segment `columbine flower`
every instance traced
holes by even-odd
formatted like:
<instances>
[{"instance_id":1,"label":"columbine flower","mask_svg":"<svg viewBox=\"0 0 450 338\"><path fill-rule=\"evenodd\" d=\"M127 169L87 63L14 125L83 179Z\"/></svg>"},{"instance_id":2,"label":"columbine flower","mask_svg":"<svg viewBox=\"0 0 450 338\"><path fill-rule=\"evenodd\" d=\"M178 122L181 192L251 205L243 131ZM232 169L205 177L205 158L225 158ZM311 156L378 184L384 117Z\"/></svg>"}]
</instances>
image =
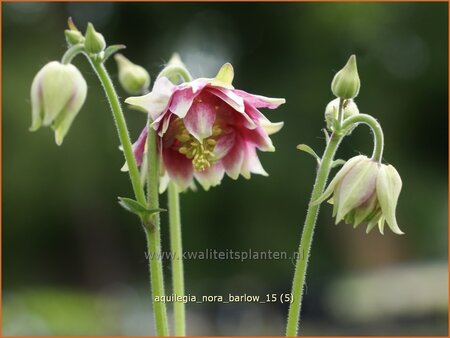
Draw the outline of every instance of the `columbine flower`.
<instances>
[{"instance_id":1,"label":"columbine flower","mask_svg":"<svg viewBox=\"0 0 450 338\"><path fill-rule=\"evenodd\" d=\"M159 144L165 176L162 180L160 189L164 190L169 177L183 190L192 185L194 176L206 190L220 183L225 173L235 180L240 174L249 179L251 173L267 175L258 158L256 148L262 151L275 151L269 135L277 132L283 127L283 122L271 123L257 108L268 108L273 109L284 103L285 99L275 99L251 94L236 89L231 85L234 75L231 64L225 64L220 70L216 77L211 79L201 78L178 85L174 84L164 77L157 79L152 92L144 96L127 98L126 103L146 109L153 121L152 126L159 134ZM145 148L147 132L145 128L134 146L136 160L140 165Z\"/></svg>"},{"instance_id":2,"label":"columbine flower","mask_svg":"<svg viewBox=\"0 0 450 338\"><path fill-rule=\"evenodd\" d=\"M32 117L32 125L29 131L34 131L38 129L42 126L51 126L55 133L56 144L61 145L74 119L80 110L85 100L87 93L87 86L83 77L77 68L70 64L65 65L55 61L45 65L34 78L31 89Z\"/></svg>"},{"instance_id":3,"label":"columbine flower","mask_svg":"<svg viewBox=\"0 0 450 338\"><path fill-rule=\"evenodd\" d=\"M368 222L367 233L377 224L381 233L383 234L385 221L387 222L390 229L397 234L403 234L397 224L395 213L398 198L401 190L402 184L401 178L396 170L393 166L381 164L362 155L360 155L348 160L331 182L323 194L318 200L313 202L315 204L321 203L333 194L333 198L329 201L334 204L333 213L333 217L336 217L336 224L343 220L347 223L356 226L363 222Z\"/></svg>"}]
</instances>

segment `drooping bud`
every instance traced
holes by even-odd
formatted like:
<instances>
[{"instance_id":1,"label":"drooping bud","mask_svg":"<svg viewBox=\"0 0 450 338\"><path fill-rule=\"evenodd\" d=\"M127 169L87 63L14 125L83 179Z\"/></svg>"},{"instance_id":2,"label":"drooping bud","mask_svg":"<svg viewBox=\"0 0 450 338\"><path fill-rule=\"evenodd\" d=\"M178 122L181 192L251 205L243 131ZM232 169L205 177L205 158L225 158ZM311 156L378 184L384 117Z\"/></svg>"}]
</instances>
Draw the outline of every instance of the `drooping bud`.
<instances>
[{"instance_id":1,"label":"drooping bud","mask_svg":"<svg viewBox=\"0 0 450 338\"><path fill-rule=\"evenodd\" d=\"M91 23L88 23L85 35L85 48L88 53L96 54L101 52L105 49L106 45L105 39L104 38L102 34L97 32L96 31L94 27Z\"/></svg>"},{"instance_id":2,"label":"drooping bud","mask_svg":"<svg viewBox=\"0 0 450 338\"><path fill-rule=\"evenodd\" d=\"M385 222L386 221L390 229L397 234L403 234L397 224L395 215L395 211L402 184L401 178L396 170L393 166L381 164L362 155L349 159L336 175L322 195L319 199L313 202L313 204L320 204L334 194L330 202L334 205L333 212L333 217L336 217L336 224L343 220L347 223L351 224L355 227L364 222L368 223L367 233L378 224L379 230L383 235Z\"/></svg>"},{"instance_id":3,"label":"drooping bud","mask_svg":"<svg viewBox=\"0 0 450 338\"><path fill-rule=\"evenodd\" d=\"M60 146L74 119L80 110L85 100L87 93L87 86L83 77L77 68L70 64L66 65L56 61L52 61L44 66L37 74L33 81L31 89L32 119L32 124L29 131L36 131L42 126L50 126L55 132L55 141Z\"/></svg>"},{"instance_id":4,"label":"drooping bud","mask_svg":"<svg viewBox=\"0 0 450 338\"><path fill-rule=\"evenodd\" d=\"M347 63L334 77L331 86L332 91L335 96L339 98L346 99L352 99L358 95L360 88L360 81L358 73L356 59L355 55L351 55Z\"/></svg>"},{"instance_id":5,"label":"drooping bud","mask_svg":"<svg viewBox=\"0 0 450 338\"><path fill-rule=\"evenodd\" d=\"M328 103L325 110L325 119L327 128L330 132L334 132L334 125L338 118L338 114L340 98L336 98ZM359 114L359 110L356 104L353 100L349 99L344 101L343 106L343 116L344 120L348 118ZM356 126L355 124L349 132L350 133Z\"/></svg>"},{"instance_id":6,"label":"drooping bud","mask_svg":"<svg viewBox=\"0 0 450 338\"><path fill-rule=\"evenodd\" d=\"M118 68L119 72L119 81L122 86L126 92L133 95L144 94L148 90L151 81L149 73L142 67L133 63L121 54L116 54L114 57L117 63Z\"/></svg>"}]
</instances>

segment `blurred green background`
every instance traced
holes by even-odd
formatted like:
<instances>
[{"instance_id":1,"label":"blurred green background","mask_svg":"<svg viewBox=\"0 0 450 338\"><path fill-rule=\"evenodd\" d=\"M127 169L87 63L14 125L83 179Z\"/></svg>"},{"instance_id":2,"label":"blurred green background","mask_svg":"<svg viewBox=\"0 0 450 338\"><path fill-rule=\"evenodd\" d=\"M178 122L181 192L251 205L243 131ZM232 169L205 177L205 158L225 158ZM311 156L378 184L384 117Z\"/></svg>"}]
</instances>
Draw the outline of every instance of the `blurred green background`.
<instances>
[{"instance_id":1,"label":"blurred green background","mask_svg":"<svg viewBox=\"0 0 450 338\"><path fill-rule=\"evenodd\" d=\"M126 43L125 56L147 68L154 78L173 52L179 52L194 76L213 76L222 63L229 61L235 66L235 86L254 93L287 99L287 104L277 110L264 112L273 121L285 121L285 127L272 138L278 151L259 155L270 177L253 176L251 180L225 178L220 186L209 191L188 192L181 196L184 250L249 250L296 251L315 173L315 164L311 157L294 149L297 144L306 143L321 153L323 149L324 106L331 100L330 81L352 53L357 54L362 87L357 101L360 111L374 115L383 125L386 143L384 159L398 168L404 183L396 215L405 236L373 232L366 236L364 224L355 230L345 224L334 226L329 205L324 206L318 221L308 275L301 335L447 335L448 276L447 271L447 148L448 68L447 3L171 3L3 3L2 93L3 101L3 311L2 326L4 335L150 335L153 331L144 235L136 219L117 205L117 196L132 196L128 176L119 170L123 162L109 108L95 75L81 56L73 62L81 69L89 85L88 99L61 147L55 146L53 133L48 128L30 134L31 112L29 93L33 77L46 62L60 59L65 50L64 30L69 15L82 30L90 20L110 44ZM290 260L229 261L191 260L185 263L187 293L198 295L289 293L294 267ZM283 335L287 306L282 304L187 304L189 335ZM367 128L361 126L343 144L337 156L345 159L360 153L371 154L372 142ZM127 110L126 116L134 140L146 121L143 114ZM167 251L168 235L163 215L163 245ZM116 82L116 67L112 60L106 64ZM166 281L170 281L170 268L165 264ZM119 89L122 99L127 95Z\"/></svg>"}]
</instances>

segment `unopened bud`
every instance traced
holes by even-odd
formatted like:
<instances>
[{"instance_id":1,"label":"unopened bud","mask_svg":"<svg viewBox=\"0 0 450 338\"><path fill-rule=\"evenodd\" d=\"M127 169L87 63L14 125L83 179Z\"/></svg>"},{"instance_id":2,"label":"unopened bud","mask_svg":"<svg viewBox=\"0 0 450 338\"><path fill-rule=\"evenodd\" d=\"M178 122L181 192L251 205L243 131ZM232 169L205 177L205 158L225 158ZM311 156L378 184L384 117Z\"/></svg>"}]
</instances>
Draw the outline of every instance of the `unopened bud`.
<instances>
[{"instance_id":1,"label":"unopened bud","mask_svg":"<svg viewBox=\"0 0 450 338\"><path fill-rule=\"evenodd\" d=\"M67 41L69 45L75 45L84 41L84 38L81 32L72 30L65 30L65 34L66 40Z\"/></svg>"},{"instance_id":2,"label":"unopened bud","mask_svg":"<svg viewBox=\"0 0 450 338\"><path fill-rule=\"evenodd\" d=\"M44 66L37 74L33 81L31 89L32 117L32 125L29 131L34 131L38 129L42 126L50 126L55 132L55 139L57 144L61 145L74 119L80 110L85 100L87 93L87 86L83 77L77 68L70 64L67 65L54 61Z\"/></svg>"},{"instance_id":3,"label":"unopened bud","mask_svg":"<svg viewBox=\"0 0 450 338\"><path fill-rule=\"evenodd\" d=\"M105 39L104 39L103 35L95 31L95 30L94 26L90 23L88 23L87 28L85 35L85 48L88 53L97 54L101 52L105 49L106 45Z\"/></svg>"},{"instance_id":4,"label":"unopened bud","mask_svg":"<svg viewBox=\"0 0 450 338\"><path fill-rule=\"evenodd\" d=\"M339 98L346 99L351 99L357 96L359 92L360 88L360 81L358 73L356 59L355 55L352 55L349 59L347 63L334 77L331 86L332 91L335 96Z\"/></svg>"},{"instance_id":5,"label":"unopened bud","mask_svg":"<svg viewBox=\"0 0 450 338\"><path fill-rule=\"evenodd\" d=\"M330 132L334 132L334 126L338 118L338 114L340 98L336 98L328 103L325 110L325 119L327 128ZM352 116L359 114L359 110L356 104L353 100L349 99L344 101L343 106L343 116L344 120ZM351 132L356 126L355 124L350 131Z\"/></svg>"},{"instance_id":6,"label":"unopened bud","mask_svg":"<svg viewBox=\"0 0 450 338\"><path fill-rule=\"evenodd\" d=\"M150 76L146 70L142 67L133 63L121 54L116 54L114 57L117 63L119 72L119 81L124 90L128 93L134 95L142 94L148 90L151 81Z\"/></svg>"}]
</instances>

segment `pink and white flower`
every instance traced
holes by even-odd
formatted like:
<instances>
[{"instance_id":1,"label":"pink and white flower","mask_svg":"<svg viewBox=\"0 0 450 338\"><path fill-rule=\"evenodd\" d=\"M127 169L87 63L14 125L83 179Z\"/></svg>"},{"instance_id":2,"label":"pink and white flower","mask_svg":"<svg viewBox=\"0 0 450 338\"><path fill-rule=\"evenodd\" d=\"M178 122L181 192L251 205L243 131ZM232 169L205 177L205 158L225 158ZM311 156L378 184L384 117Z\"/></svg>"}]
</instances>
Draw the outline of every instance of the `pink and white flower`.
<instances>
[{"instance_id":1,"label":"pink and white flower","mask_svg":"<svg viewBox=\"0 0 450 338\"><path fill-rule=\"evenodd\" d=\"M152 92L144 96L128 98L125 102L144 109L150 116L153 122L151 126L158 132L158 147L162 160L163 174L160 190L164 190L170 178L183 190L193 186L194 177L206 190L220 183L225 173L235 180L241 175L248 179L252 173L268 176L259 161L256 150L267 151L275 150L269 135L277 132L283 127L283 122L271 123L257 108L275 109L286 101L282 99L277 99L251 94L233 88L232 83L234 73L231 64L227 63L220 70L214 79L201 78L175 86L167 77L161 77L156 80ZM138 165L141 164L145 148L147 131L145 128L134 145L134 152Z\"/></svg>"}]
</instances>

